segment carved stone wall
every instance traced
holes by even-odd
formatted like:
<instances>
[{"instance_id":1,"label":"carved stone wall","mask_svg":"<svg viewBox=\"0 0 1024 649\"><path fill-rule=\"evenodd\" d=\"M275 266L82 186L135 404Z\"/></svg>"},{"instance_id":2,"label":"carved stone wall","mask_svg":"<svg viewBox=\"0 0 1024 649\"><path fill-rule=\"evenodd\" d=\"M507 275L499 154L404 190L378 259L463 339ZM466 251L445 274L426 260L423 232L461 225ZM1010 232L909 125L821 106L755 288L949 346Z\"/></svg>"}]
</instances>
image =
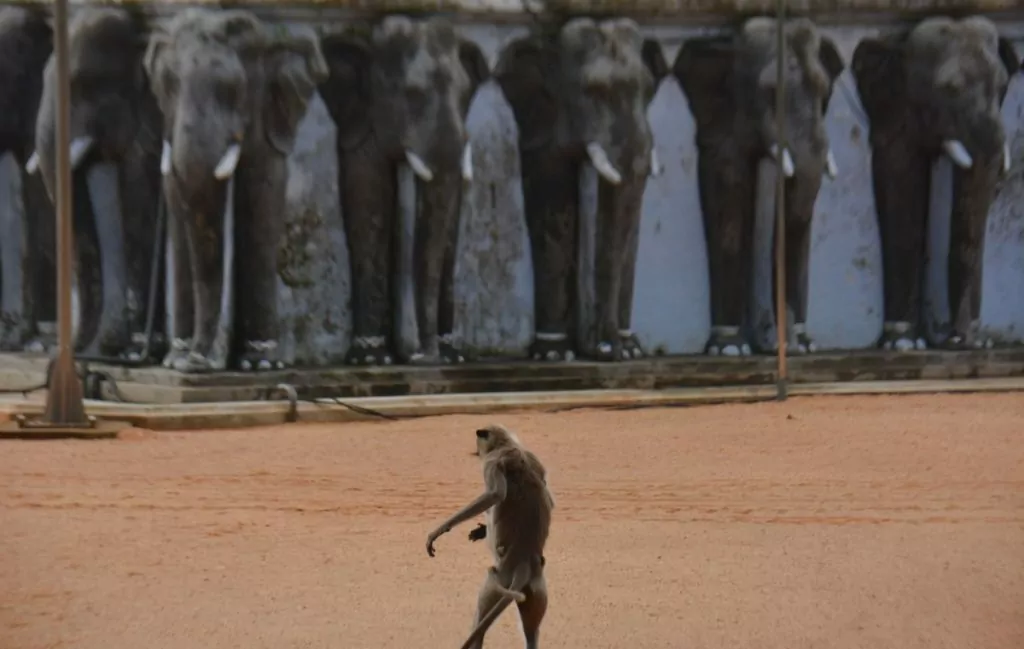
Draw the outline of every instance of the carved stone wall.
<instances>
[{"instance_id":1,"label":"carved stone wall","mask_svg":"<svg viewBox=\"0 0 1024 649\"><path fill-rule=\"evenodd\" d=\"M475 150L476 180L464 199L456 275L456 332L469 352L482 356L523 357L531 340L533 316L532 270L523 212L515 125L510 108L493 80L479 89L467 120ZM707 260L697 190L693 119L679 84L670 76L663 81L648 112L664 174L649 180L644 200L636 281L633 328L651 353L700 354L709 331ZM824 183L818 198L812 235L808 329L823 350L872 347L881 330L882 273L870 172L869 126L848 68L839 80L828 111L827 128L840 173L838 180ZM287 357L301 365L338 365L350 340L348 249L338 199L334 126L321 100L315 98L303 122L290 161L286 236L278 259ZM985 254L982 326L992 337L1005 342L1024 342L1024 131L1024 77L1013 80L1002 112L1015 165L991 208ZM684 27L691 12L723 16L772 9L770 1L706 0L697 3L681 0L561 0L547 4L580 12L672 14L644 31L660 40L667 60L673 60L683 40L704 32L703 28ZM460 30L483 48L492 66L502 46L523 30L523 26L476 20L472 12L518 12L519 0L374 1L322 2L332 8L358 11L386 4L389 10L470 9ZM844 0L825 2L789 2L790 11L813 10L830 12L927 11L930 4L941 4L944 12L955 8L996 12L1016 8L1018 0L986 0L955 2ZM839 46L848 67L858 40L884 28L865 24L839 25L819 22ZM762 221L757 228L756 275L770 277L769 226ZM929 285L936 318L945 318L940 264L929 264ZM1024 56L1024 20L998 23ZM930 235L931 246L948 246L948 223L936 222ZM772 306L765 281L755 302L763 308ZM282 3L249 2L249 7Z\"/></svg>"}]
</instances>

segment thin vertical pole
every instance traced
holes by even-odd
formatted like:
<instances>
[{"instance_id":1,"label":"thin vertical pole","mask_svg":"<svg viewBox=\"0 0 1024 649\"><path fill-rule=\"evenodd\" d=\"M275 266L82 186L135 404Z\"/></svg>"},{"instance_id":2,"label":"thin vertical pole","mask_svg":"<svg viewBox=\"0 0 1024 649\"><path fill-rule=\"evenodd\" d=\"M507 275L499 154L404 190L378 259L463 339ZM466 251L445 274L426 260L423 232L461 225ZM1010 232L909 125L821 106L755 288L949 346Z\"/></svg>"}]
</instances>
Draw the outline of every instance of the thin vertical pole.
<instances>
[{"instance_id":1,"label":"thin vertical pole","mask_svg":"<svg viewBox=\"0 0 1024 649\"><path fill-rule=\"evenodd\" d=\"M73 237L71 215L72 187L69 157L70 133L70 96L68 50L67 0L56 0L54 4L54 52L56 79L56 152L56 208L58 297L58 353L51 375L44 420L53 425L70 426L89 426L84 408L82 387L75 370L72 345L72 302L71 298Z\"/></svg>"},{"instance_id":2,"label":"thin vertical pole","mask_svg":"<svg viewBox=\"0 0 1024 649\"><path fill-rule=\"evenodd\" d=\"M785 176L782 163L784 152L789 149L785 129L786 89L785 70L786 66L785 29L785 0L776 0L777 26L777 84L775 117L777 124L776 129L778 140L778 158L776 168L777 185L776 194L776 218L774 231L775 253L777 347L777 399L785 400L787 396L788 369L787 364L787 316L786 309L785 188Z\"/></svg>"}]
</instances>

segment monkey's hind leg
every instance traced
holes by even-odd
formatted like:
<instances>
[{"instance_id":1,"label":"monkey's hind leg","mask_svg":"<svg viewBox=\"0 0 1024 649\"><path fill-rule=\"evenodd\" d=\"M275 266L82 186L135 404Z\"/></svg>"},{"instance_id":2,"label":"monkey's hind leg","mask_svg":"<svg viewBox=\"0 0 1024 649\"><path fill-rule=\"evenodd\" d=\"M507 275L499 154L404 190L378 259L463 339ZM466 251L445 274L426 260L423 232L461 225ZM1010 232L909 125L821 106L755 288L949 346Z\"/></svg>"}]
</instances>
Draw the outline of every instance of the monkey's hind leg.
<instances>
[{"instance_id":1,"label":"monkey's hind leg","mask_svg":"<svg viewBox=\"0 0 1024 649\"><path fill-rule=\"evenodd\" d=\"M525 601L517 604L524 634L526 643L526 649L538 649L538 639L540 626L546 612L548 601L548 596L546 588L546 581L542 573L534 575L527 588L527 596Z\"/></svg>"},{"instance_id":2,"label":"monkey's hind leg","mask_svg":"<svg viewBox=\"0 0 1024 649\"><path fill-rule=\"evenodd\" d=\"M499 582L498 572L493 567L488 570L486 578L478 598L478 606L476 615L474 619L474 628L460 649L482 649L484 636L486 632L500 614L512 603L514 595L525 586L529 577L529 572L521 569L516 569L510 588L503 587Z\"/></svg>"},{"instance_id":3,"label":"monkey's hind leg","mask_svg":"<svg viewBox=\"0 0 1024 649\"><path fill-rule=\"evenodd\" d=\"M489 574L492 578L493 587L502 595L510 597L516 602L519 603L526 601L526 596L521 592L509 589L501 585L496 568L492 566L489 570Z\"/></svg>"}]
</instances>

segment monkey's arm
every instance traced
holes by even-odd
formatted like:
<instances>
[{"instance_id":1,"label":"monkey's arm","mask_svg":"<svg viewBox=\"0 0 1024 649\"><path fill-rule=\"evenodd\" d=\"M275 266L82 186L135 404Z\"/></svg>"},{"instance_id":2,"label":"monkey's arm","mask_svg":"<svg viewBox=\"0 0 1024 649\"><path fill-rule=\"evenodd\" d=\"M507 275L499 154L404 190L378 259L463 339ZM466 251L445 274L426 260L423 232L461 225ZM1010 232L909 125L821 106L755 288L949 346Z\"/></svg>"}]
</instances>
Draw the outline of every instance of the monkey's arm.
<instances>
[{"instance_id":1,"label":"monkey's arm","mask_svg":"<svg viewBox=\"0 0 1024 649\"><path fill-rule=\"evenodd\" d=\"M428 536L427 549L429 555L433 557L433 542L443 534L448 532L455 526L483 513L493 506L501 502L505 499L507 488L506 478L499 467L492 467L485 475L485 480L487 491L441 524Z\"/></svg>"}]
</instances>

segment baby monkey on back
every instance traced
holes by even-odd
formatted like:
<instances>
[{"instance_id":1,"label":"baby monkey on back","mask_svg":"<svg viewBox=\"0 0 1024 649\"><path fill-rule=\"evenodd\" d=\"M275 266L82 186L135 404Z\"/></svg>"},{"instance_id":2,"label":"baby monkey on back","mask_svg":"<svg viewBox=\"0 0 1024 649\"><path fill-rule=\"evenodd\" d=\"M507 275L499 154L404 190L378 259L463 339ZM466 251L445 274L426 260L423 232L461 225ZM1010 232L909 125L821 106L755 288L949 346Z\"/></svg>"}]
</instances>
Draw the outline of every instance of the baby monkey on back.
<instances>
[{"instance_id":1,"label":"baby monkey on back","mask_svg":"<svg viewBox=\"0 0 1024 649\"><path fill-rule=\"evenodd\" d=\"M543 571L545 562L543 552L549 532L553 500L546 483L546 470L537 457L523 446L513 432L499 425L491 425L476 431L478 456L482 459L485 488L484 493L439 526L427 537L428 556L434 557L434 541L454 527L484 512L486 523L469 532L471 542L487 538L495 563L488 572L479 596L474 628L461 649L479 649L488 628L513 600L517 603L526 641L526 649L537 649L539 629L547 607L547 591Z\"/></svg>"}]
</instances>

